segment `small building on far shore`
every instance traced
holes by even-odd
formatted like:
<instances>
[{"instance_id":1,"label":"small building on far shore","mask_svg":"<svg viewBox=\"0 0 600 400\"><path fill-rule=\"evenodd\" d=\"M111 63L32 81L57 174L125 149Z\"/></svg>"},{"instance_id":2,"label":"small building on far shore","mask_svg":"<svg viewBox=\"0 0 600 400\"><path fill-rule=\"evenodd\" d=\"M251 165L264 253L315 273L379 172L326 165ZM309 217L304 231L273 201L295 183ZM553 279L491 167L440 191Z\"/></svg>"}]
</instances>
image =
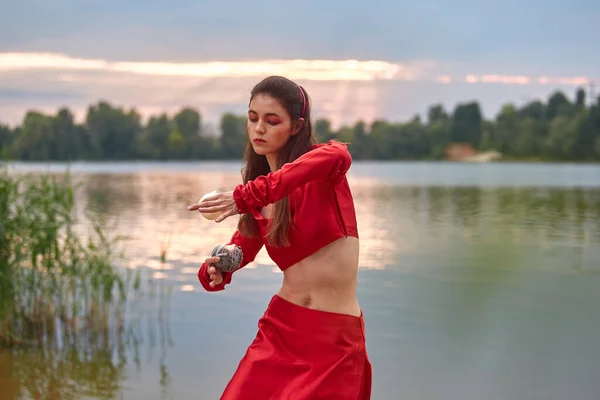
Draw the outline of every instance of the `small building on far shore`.
<instances>
[{"instance_id":1,"label":"small building on far shore","mask_svg":"<svg viewBox=\"0 0 600 400\"><path fill-rule=\"evenodd\" d=\"M488 162L497 160L502 158L502 154L494 150L483 152L477 152L475 148L469 143L450 143L445 150L445 156L447 160L465 162Z\"/></svg>"},{"instance_id":2,"label":"small building on far shore","mask_svg":"<svg viewBox=\"0 0 600 400\"><path fill-rule=\"evenodd\" d=\"M477 152L470 143L450 143L446 148L445 153L446 159L453 161L462 161L464 158L474 156Z\"/></svg>"}]
</instances>

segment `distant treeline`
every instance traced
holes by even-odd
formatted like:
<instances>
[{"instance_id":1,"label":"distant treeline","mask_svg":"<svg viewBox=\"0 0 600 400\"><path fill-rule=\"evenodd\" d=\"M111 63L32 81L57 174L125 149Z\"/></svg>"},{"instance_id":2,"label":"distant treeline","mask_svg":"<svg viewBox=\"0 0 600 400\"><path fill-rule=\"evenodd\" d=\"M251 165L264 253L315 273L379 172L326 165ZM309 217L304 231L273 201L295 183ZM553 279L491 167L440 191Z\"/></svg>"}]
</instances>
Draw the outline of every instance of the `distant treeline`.
<instances>
[{"instance_id":1,"label":"distant treeline","mask_svg":"<svg viewBox=\"0 0 600 400\"><path fill-rule=\"evenodd\" d=\"M334 131L327 119L319 119L313 122L319 142L334 139L353 143L350 149L355 159L402 160L436 160L445 158L445 151L450 143L469 144L479 151L496 150L507 159L573 161L600 161L600 97L587 104L585 90L577 89L573 101L560 91L553 92L546 102L534 101L519 107L507 103L493 120L484 119L478 101L460 103L449 113L440 103L430 106L425 119L418 115L409 121L398 123L379 120L368 126L361 122ZM74 122L73 114L66 108L60 109L56 115L46 115L34 110L27 112L21 125L13 129L0 123L0 158L7 160L49 161L95 160L240 159L246 140L246 117L227 113L220 120L220 135L209 134L202 127L201 114L188 106L171 117L165 114L152 116L145 124L135 109L126 110L102 101L88 108L85 122L78 124Z\"/></svg>"}]
</instances>

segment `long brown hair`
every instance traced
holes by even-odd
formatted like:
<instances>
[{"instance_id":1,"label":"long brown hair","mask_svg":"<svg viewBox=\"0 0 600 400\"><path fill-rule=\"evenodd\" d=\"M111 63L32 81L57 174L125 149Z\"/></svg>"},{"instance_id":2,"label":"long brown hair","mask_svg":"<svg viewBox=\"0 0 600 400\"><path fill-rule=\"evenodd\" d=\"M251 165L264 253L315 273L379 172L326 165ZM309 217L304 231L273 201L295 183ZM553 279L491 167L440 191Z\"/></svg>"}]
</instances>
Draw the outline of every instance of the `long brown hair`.
<instances>
[{"instance_id":1,"label":"long brown hair","mask_svg":"<svg viewBox=\"0 0 600 400\"><path fill-rule=\"evenodd\" d=\"M277 170L285 164L293 161L310 150L316 141L312 128L310 112L311 108L309 96L303 87L286 78L278 76L266 77L251 90L250 103L257 94L267 94L278 101L290 116L292 128L298 119L303 118L304 122L299 132L291 137L284 147L278 152ZM275 202L273 214L266 237L268 245L278 247L289 246L289 230L293 227L288 196ZM243 159L245 164L242 170L242 177L244 183L271 172L266 156L257 154L248 140ZM243 235L251 237L259 234L257 222L251 213L242 215L238 224L238 229Z\"/></svg>"}]
</instances>

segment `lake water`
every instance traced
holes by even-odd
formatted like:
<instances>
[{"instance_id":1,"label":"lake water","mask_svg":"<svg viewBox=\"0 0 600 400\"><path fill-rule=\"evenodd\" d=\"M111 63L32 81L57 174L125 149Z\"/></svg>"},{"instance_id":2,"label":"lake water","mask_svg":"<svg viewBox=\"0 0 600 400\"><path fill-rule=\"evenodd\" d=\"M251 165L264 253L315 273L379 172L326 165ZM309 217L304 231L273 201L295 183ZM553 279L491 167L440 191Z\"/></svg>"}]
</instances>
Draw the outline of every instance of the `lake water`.
<instances>
[{"instance_id":1,"label":"lake water","mask_svg":"<svg viewBox=\"0 0 600 400\"><path fill-rule=\"evenodd\" d=\"M600 384L600 166L544 164L354 163L349 178L355 198L362 241L358 291L359 301L365 313L368 349L373 365L373 399L425 399L598 400ZM207 191L233 188L239 181L239 163L76 163L69 168L83 185L78 192L78 205L118 222L113 232L126 235L124 268L141 269L155 286L173 289L168 301L157 298L144 301L145 316L138 321L136 339L102 345L87 351L67 349L55 354L42 354L34 349L0 353L0 398L42 398L49 386L60 384L76 398L157 399L217 399L257 331L257 322L273 294L278 290L282 277L263 249L255 263L238 272L224 293L205 293L196 278L198 266L214 246L228 240L235 228L236 218L217 224L185 209ZM64 164L15 164L17 171L64 170ZM160 250L166 250L166 263L160 263Z\"/></svg>"}]
</instances>

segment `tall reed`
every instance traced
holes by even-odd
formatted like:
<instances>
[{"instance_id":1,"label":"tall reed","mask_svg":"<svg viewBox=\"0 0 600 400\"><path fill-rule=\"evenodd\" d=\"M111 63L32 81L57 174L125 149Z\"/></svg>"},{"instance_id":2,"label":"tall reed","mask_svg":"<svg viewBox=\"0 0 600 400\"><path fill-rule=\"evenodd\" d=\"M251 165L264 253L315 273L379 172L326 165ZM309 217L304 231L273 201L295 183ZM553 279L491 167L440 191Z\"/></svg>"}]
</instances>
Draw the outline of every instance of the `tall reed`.
<instances>
[{"instance_id":1,"label":"tall reed","mask_svg":"<svg viewBox=\"0 0 600 400\"><path fill-rule=\"evenodd\" d=\"M0 346L45 342L60 337L63 344L73 341L79 335L95 335L107 330L109 326L123 326L124 307L128 291L135 289L130 276L123 277L115 267L119 237L108 238L106 225L100 220L91 220L92 229L88 232L78 232L75 199L76 186L72 182L70 174L56 175L16 175L3 168L0 172Z\"/></svg>"}]
</instances>

